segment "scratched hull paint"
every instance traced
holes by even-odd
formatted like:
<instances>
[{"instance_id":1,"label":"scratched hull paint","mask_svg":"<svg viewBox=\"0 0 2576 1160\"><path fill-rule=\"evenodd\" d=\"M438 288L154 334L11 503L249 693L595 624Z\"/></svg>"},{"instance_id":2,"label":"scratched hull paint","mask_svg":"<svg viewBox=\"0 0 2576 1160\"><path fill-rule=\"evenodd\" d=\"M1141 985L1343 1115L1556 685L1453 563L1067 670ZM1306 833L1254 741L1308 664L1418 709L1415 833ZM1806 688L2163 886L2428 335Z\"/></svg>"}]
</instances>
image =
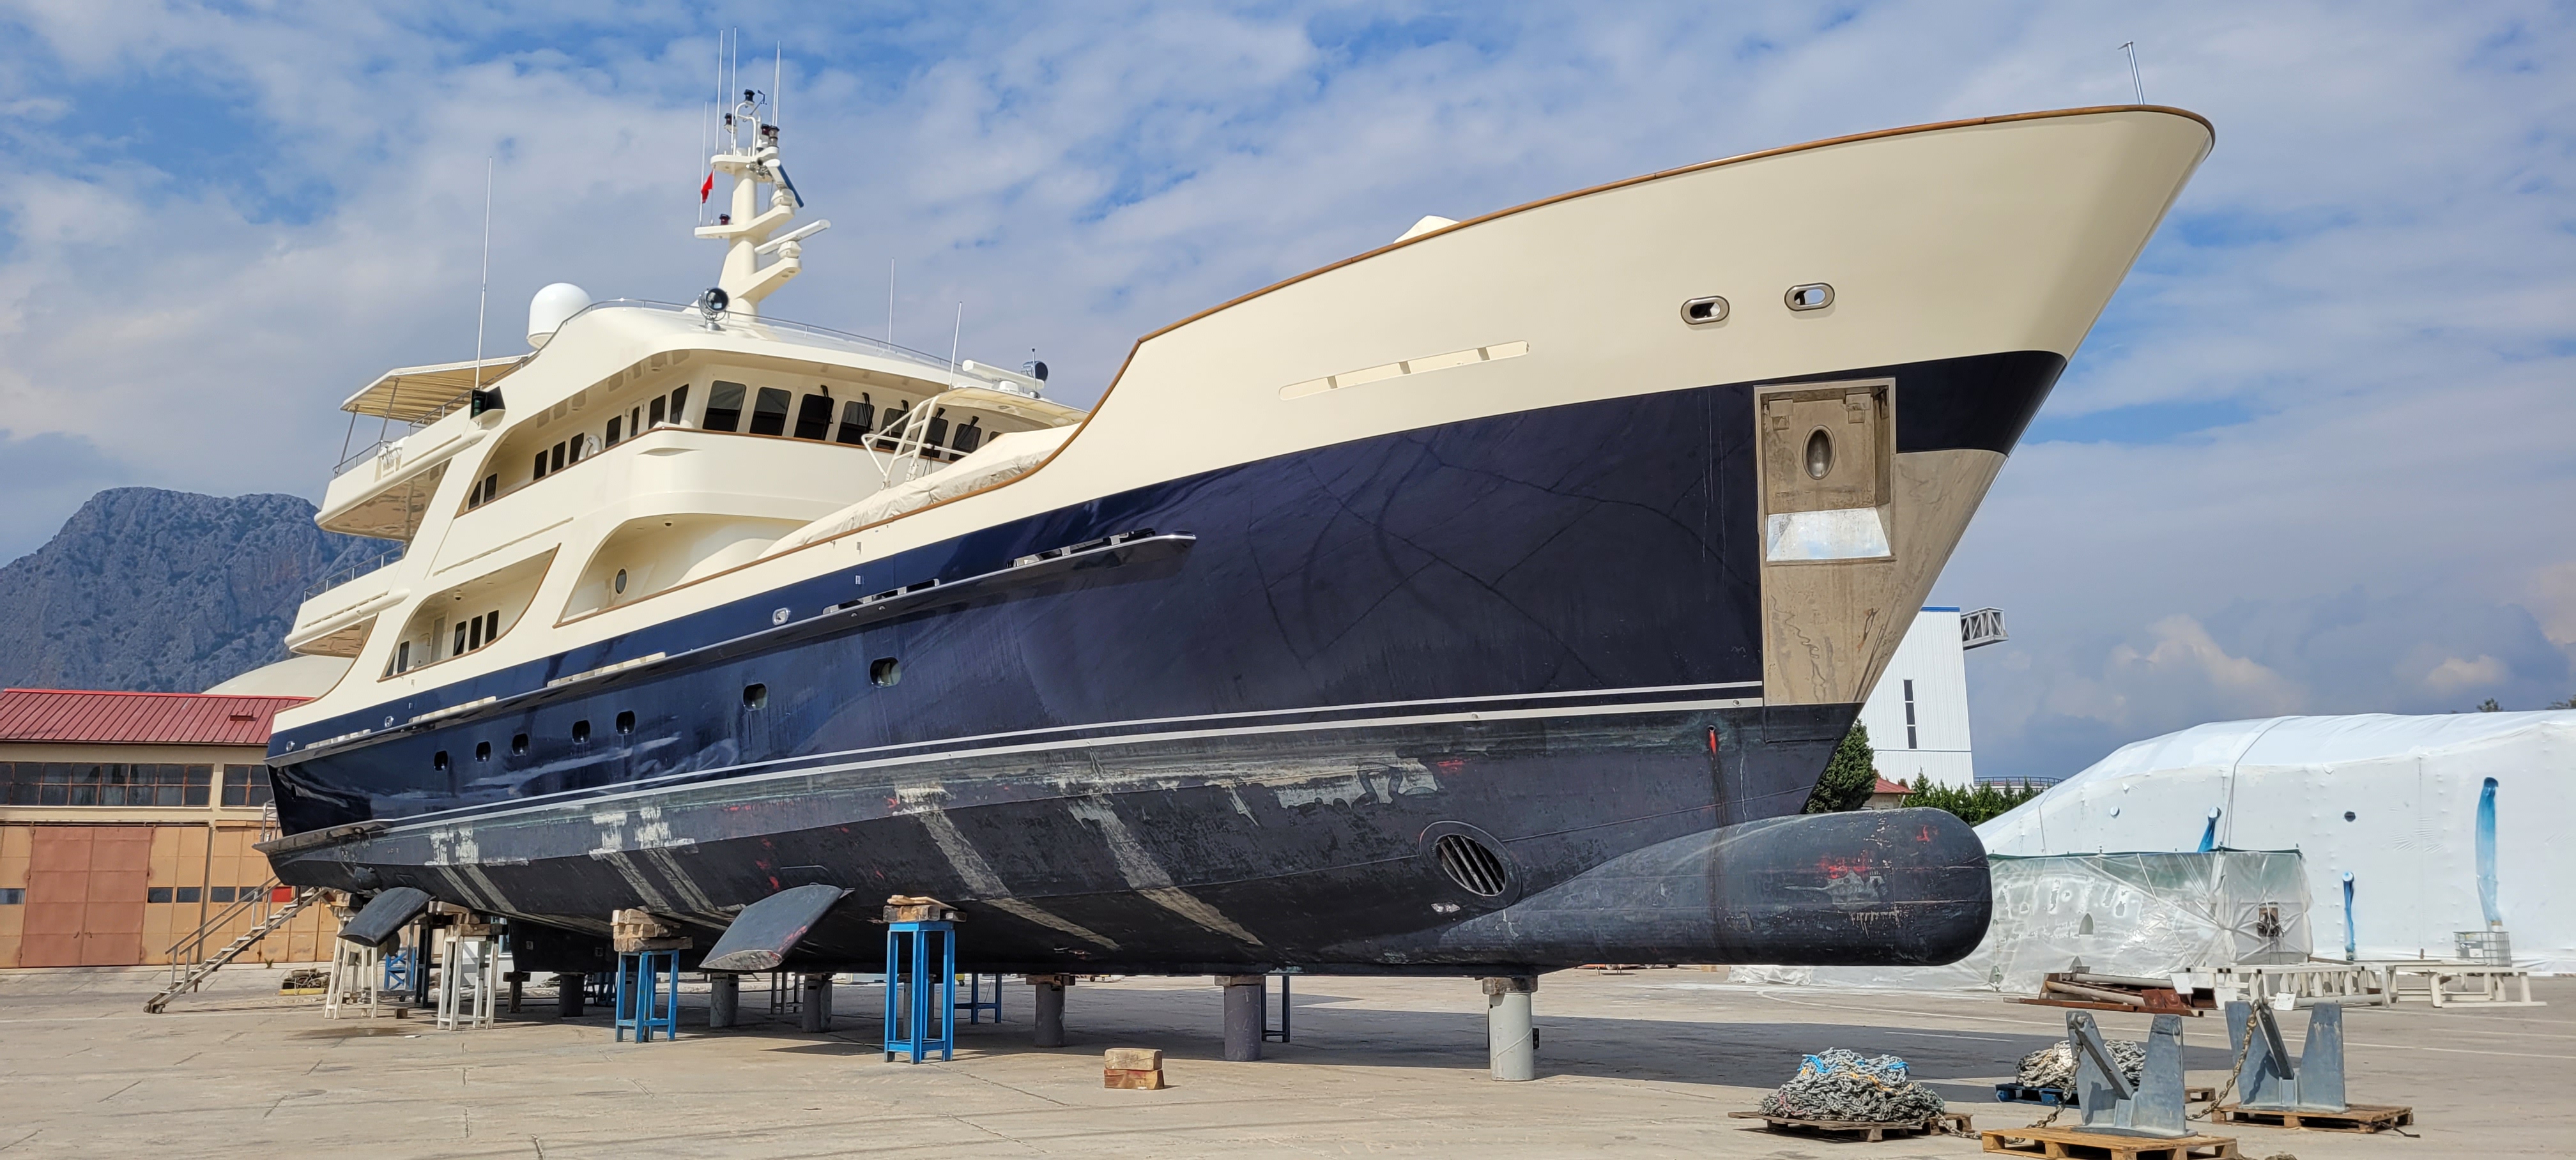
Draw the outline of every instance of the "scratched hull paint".
<instances>
[{"instance_id":1,"label":"scratched hull paint","mask_svg":"<svg viewBox=\"0 0 2576 1160\"><path fill-rule=\"evenodd\" d=\"M730 914L785 886L933 894L969 915L966 958L996 968L1455 970L1605 959L1921 961L1983 930L1986 893L1973 838L1924 828L1920 840L1793 825L1744 850L1713 882L1763 882L1775 902L1866 883L1901 896L1901 938L1884 924L1748 935L1704 899L1686 905L1734 934L1676 946L1668 930L1631 945L1550 920L1558 934L1497 941L1516 907L1586 880L1587 873L1671 842L1717 849L1748 824L1795 813L1858 707L1763 705L1750 384L1677 391L1476 420L1353 442L1195 476L973 535L381 708L387 720L465 707L457 716L352 749L300 748L372 723L376 710L281 733L274 759L281 819L291 834L373 821L383 833L276 856L286 882L368 890L399 884L537 923L602 932L610 909L640 905L713 939ZM1188 535L1186 551L969 595L834 634L651 669L573 695L477 711L618 655L676 653L759 631L784 607L797 619L863 591L985 574L1048 547L1144 528ZM2038 353L1893 368L1925 420L1904 450L2009 447L2063 363ZM862 906L843 906L800 953L813 963L869 961L882 952ZM1501 856L1506 885L1498 895L1465 890L1441 869L1433 844L1461 833ZM1914 878L1852 876L1878 861L1950 868ZM878 684L882 661L899 662L895 683Z\"/></svg>"}]
</instances>

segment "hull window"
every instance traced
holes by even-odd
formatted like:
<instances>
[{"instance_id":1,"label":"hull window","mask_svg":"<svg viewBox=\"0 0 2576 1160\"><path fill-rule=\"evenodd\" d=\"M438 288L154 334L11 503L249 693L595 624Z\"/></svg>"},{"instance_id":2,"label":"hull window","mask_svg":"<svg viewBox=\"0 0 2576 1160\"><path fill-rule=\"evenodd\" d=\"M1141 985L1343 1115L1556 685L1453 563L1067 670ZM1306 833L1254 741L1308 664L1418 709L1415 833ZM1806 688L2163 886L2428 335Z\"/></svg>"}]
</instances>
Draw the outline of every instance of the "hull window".
<instances>
[{"instance_id":1,"label":"hull window","mask_svg":"<svg viewBox=\"0 0 2576 1160\"><path fill-rule=\"evenodd\" d=\"M433 757L433 770L441 772L448 770L449 766L449 756L447 751L441 750L435 753Z\"/></svg>"},{"instance_id":2,"label":"hull window","mask_svg":"<svg viewBox=\"0 0 2576 1160\"><path fill-rule=\"evenodd\" d=\"M488 762L491 756L492 748L488 741L476 743L475 757L478 762Z\"/></svg>"},{"instance_id":3,"label":"hull window","mask_svg":"<svg viewBox=\"0 0 2576 1160\"><path fill-rule=\"evenodd\" d=\"M571 732L572 740L577 744L583 744L589 740L591 733L590 722L585 719L574 722Z\"/></svg>"},{"instance_id":4,"label":"hull window","mask_svg":"<svg viewBox=\"0 0 2576 1160\"><path fill-rule=\"evenodd\" d=\"M512 739L510 751L513 756L525 755L528 751L530 742L529 735L524 733L518 733Z\"/></svg>"},{"instance_id":5,"label":"hull window","mask_svg":"<svg viewBox=\"0 0 2576 1160\"><path fill-rule=\"evenodd\" d=\"M799 399L794 436L799 439L824 440L832 436L833 404L828 395L808 394Z\"/></svg>"},{"instance_id":6,"label":"hull window","mask_svg":"<svg viewBox=\"0 0 2576 1160\"><path fill-rule=\"evenodd\" d=\"M758 388L749 428L751 434L768 435L783 435L786 431L791 396L789 392L775 388Z\"/></svg>"},{"instance_id":7,"label":"hull window","mask_svg":"<svg viewBox=\"0 0 2576 1160\"><path fill-rule=\"evenodd\" d=\"M704 429L710 431L735 432L739 430L742 410L746 389L743 384L719 381L713 383L702 423Z\"/></svg>"},{"instance_id":8,"label":"hull window","mask_svg":"<svg viewBox=\"0 0 2576 1160\"><path fill-rule=\"evenodd\" d=\"M870 677L873 684L880 687L893 687L899 683L902 675L899 658L881 658L872 662L870 669Z\"/></svg>"},{"instance_id":9,"label":"hull window","mask_svg":"<svg viewBox=\"0 0 2576 1160\"><path fill-rule=\"evenodd\" d=\"M617 732L621 734L633 734L636 724L636 716L634 711L620 711L615 722Z\"/></svg>"},{"instance_id":10,"label":"hull window","mask_svg":"<svg viewBox=\"0 0 2576 1160\"><path fill-rule=\"evenodd\" d=\"M742 691L742 700L745 707L751 709L759 709L765 707L769 695L764 683L754 683L744 687Z\"/></svg>"}]
</instances>

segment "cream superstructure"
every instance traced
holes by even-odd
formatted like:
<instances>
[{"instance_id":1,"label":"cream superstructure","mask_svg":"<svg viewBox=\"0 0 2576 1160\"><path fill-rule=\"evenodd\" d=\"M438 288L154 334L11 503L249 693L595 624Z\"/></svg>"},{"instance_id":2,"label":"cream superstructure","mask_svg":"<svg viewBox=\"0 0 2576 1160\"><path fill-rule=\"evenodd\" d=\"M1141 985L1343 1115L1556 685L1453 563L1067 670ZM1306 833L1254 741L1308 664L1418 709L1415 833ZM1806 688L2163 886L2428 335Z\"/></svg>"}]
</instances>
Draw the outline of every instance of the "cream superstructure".
<instances>
[{"instance_id":1,"label":"cream superstructure","mask_svg":"<svg viewBox=\"0 0 2576 1160\"><path fill-rule=\"evenodd\" d=\"M1966 122L1838 140L1674 170L1432 229L1242 298L1144 338L1091 415L1040 398L1028 377L750 316L759 300L792 274L793 241L758 257L795 211L783 186L749 223L717 227L732 310L608 303L580 312L524 359L393 372L347 404L353 412L418 423L335 478L320 515L323 527L403 540L402 559L312 597L289 640L296 652L356 657L349 677L280 724L317 720L824 574L989 526L1178 477L1376 435L1572 403L2004 351L2072 352L2212 139L2205 122L2169 109L2115 108ZM1764 695L1775 704L1860 701L2004 459L1975 449L1899 454L1890 435L1905 398L1863 378L1767 393L1779 416L1825 406L1869 433L1848 449L1877 465L1863 495L1818 498L1766 465L1766 512L1860 511L1885 544L1856 558L1773 556L1763 565ZM741 216L776 165L774 137L717 159ZM504 404L477 414L455 387L477 372ZM1717 318L1689 318L1683 304L1722 298ZM874 408L864 435L843 428L854 405ZM1825 303L1793 301L1794 288L1822 286ZM971 425L981 441L960 457L956 432Z\"/></svg>"}]
</instances>

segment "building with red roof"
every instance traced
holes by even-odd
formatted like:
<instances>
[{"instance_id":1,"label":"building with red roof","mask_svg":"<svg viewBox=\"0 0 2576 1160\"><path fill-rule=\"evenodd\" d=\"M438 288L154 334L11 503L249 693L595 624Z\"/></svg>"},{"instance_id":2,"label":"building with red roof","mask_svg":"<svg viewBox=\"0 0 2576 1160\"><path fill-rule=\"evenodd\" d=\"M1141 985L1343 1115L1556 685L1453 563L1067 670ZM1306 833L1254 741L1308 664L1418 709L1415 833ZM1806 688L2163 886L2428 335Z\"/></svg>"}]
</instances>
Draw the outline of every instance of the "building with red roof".
<instances>
[{"instance_id":1,"label":"building with red roof","mask_svg":"<svg viewBox=\"0 0 2576 1160\"><path fill-rule=\"evenodd\" d=\"M275 714L301 697L10 688L0 691L0 968L158 964L199 954L183 944L203 931L209 953L261 919L283 899L264 856L251 847L269 828L270 787L264 760ZM322 954L321 907L261 942L257 956L276 961L308 961Z\"/></svg>"}]
</instances>

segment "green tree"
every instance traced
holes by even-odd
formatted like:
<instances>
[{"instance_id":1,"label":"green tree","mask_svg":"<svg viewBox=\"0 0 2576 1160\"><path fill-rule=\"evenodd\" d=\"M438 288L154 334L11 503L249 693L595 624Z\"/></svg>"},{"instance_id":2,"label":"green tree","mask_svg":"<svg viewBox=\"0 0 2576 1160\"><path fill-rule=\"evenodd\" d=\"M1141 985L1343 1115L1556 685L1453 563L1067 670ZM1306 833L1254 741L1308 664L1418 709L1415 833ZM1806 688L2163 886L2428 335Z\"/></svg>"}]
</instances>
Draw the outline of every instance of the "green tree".
<instances>
[{"instance_id":1,"label":"green tree","mask_svg":"<svg viewBox=\"0 0 2576 1160\"><path fill-rule=\"evenodd\" d=\"M2500 704L2495 698L2490 698L2481 702L2477 708L2478 712L2486 713L2501 712Z\"/></svg>"},{"instance_id":2,"label":"green tree","mask_svg":"<svg viewBox=\"0 0 2576 1160\"><path fill-rule=\"evenodd\" d=\"M2047 787L2028 783L2016 785L1980 783L1972 788L1963 788L1932 783L1928 777L1919 777L1913 785L1903 804L1909 807L1925 807L1941 809L1952 813L1971 825L1981 824L2039 796Z\"/></svg>"},{"instance_id":3,"label":"green tree","mask_svg":"<svg viewBox=\"0 0 2576 1160\"><path fill-rule=\"evenodd\" d=\"M1865 806L1879 779L1874 763L1874 753L1865 726L1857 722L1837 745L1802 812L1811 814L1855 810Z\"/></svg>"}]
</instances>

